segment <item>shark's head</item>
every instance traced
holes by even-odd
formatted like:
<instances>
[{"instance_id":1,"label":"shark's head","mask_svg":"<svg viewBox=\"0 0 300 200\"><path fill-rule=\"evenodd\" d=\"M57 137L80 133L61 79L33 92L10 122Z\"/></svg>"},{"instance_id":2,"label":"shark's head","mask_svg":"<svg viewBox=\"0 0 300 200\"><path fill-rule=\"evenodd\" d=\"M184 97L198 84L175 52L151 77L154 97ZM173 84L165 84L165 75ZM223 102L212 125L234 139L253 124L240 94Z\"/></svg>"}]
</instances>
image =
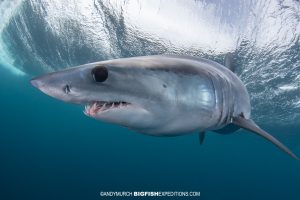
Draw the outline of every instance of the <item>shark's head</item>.
<instances>
[{"instance_id":1,"label":"shark's head","mask_svg":"<svg viewBox=\"0 0 300 200\"><path fill-rule=\"evenodd\" d=\"M143 68L133 67L129 63L107 62L101 62L88 64L40 76L31 80L31 84L47 95L66 102L80 104L85 106L84 113L88 116L96 119L121 125L146 133L148 129L152 129L166 123L169 117L172 117L172 113L168 112L168 108L175 109L170 104L168 93L168 83L158 77L155 71Z\"/></svg>"},{"instance_id":2,"label":"shark's head","mask_svg":"<svg viewBox=\"0 0 300 200\"><path fill-rule=\"evenodd\" d=\"M194 61L180 59L164 56L146 56L111 60L87 64L48 74L32 79L31 84L48 95L60 100L71 103L75 103L85 105L85 114L96 119L121 125L142 133L158 135L175 135L204 129L213 125L218 118L214 113L215 104L214 95L215 91L205 71L194 67Z\"/></svg>"}]
</instances>

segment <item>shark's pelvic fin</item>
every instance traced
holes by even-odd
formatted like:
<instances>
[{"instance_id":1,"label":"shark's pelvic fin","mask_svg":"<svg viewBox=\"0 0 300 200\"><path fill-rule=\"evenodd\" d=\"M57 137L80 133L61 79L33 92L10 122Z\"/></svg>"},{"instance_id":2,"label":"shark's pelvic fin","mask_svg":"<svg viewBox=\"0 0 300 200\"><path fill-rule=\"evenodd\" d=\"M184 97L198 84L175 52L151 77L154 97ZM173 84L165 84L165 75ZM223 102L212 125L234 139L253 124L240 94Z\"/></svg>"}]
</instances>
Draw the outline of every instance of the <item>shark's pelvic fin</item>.
<instances>
[{"instance_id":1,"label":"shark's pelvic fin","mask_svg":"<svg viewBox=\"0 0 300 200\"><path fill-rule=\"evenodd\" d=\"M205 137L205 132L203 131L204 132L200 132L199 135L199 141L201 145L203 144Z\"/></svg>"},{"instance_id":2,"label":"shark's pelvic fin","mask_svg":"<svg viewBox=\"0 0 300 200\"><path fill-rule=\"evenodd\" d=\"M235 68L233 64L233 54L231 53L227 53L225 56L224 66L231 70L233 73L235 70Z\"/></svg>"},{"instance_id":3,"label":"shark's pelvic fin","mask_svg":"<svg viewBox=\"0 0 300 200\"><path fill-rule=\"evenodd\" d=\"M299 158L290 150L273 136L266 132L256 125L254 121L250 119L246 119L241 115L241 116L232 118L232 123L240 127L255 133L271 142L283 151L288 154L292 157L297 160L299 160Z\"/></svg>"}]
</instances>

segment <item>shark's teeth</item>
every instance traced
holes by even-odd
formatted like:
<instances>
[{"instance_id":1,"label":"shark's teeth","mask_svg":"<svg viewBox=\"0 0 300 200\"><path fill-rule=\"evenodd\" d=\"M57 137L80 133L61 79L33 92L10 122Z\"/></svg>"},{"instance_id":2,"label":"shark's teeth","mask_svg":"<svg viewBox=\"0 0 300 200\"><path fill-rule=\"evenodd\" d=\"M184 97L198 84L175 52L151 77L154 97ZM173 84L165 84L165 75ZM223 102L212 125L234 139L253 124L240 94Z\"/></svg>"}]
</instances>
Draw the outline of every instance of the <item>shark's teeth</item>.
<instances>
[{"instance_id":1,"label":"shark's teeth","mask_svg":"<svg viewBox=\"0 0 300 200\"><path fill-rule=\"evenodd\" d=\"M106 103L104 103L101 109L102 110L104 110L106 107Z\"/></svg>"},{"instance_id":2,"label":"shark's teeth","mask_svg":"<svg viewBox=\"0 0 300 200\"><path fill-rule=\"evenodd\" d=\"M101 112L112 109L124 107L128 105L129 105L129 103L122 101L112 102L97 101L90 103L87 105L85 107L84 111L83 111L85 115L92 116L96 115L99 112Z\"/></svg>"},{"instance_id":3,"label":"shark's teeth","mask_svg":"<svg viewBox=\"0 0 300 200\"><path fill-rule=\"evenodd\" d=\"M89 110L87 105L85 105L85 110L83 111L85 115L89 115Z\"/></svg>"}]
</instances>

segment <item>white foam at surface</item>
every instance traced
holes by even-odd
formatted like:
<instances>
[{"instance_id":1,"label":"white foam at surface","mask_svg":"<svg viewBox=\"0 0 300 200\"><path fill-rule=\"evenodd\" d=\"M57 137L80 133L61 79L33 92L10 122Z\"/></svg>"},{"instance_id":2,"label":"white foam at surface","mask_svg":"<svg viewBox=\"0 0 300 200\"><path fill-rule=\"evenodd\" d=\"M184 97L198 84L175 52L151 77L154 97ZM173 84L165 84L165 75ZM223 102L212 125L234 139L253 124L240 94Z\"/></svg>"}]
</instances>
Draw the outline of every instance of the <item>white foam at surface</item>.
<instances>
[{"instance_id":1,"label":"white foam at surface","mask_svg":"<svg viewBox=\"0 0 300 200\"><path fill-rule=\"evenodd\" d=\"M190 1L175 1L177 2L167 0L167 1L154 0L152 1L129 1L124 7L125 12L124 15L127 22L137 27L137 29L144 33L153 35L163 40L168 41L173 45L179 47L188 48L192 47L201 49L205 51L213 51L217 54L232 51L237 47L237 30L226 23L221 22L221 15L219 15L215 5L211 4L207 4Z\"/></svg>"},{"instance_id":2,"label":"white foam at surface","mask_svg":"<svg viewBox=\"0 0 300 200\"><path fill-rule=\"evenodd\" d=\"M278 88L282 90L287 91L296 90L298 87L294 85L290 84L286 84L286 85L279 86Z\"/></svg>"},{"instance_id":3,"label":"white foam at surface","mask_svg":"<svg viewBox=\"0 0 300 200\"><path fill-rule=\"evenodd\" d=\"M2 34L3 30L9 22L12 16L16 13L22 2L22 0L2 0L4 1L0 1L0 33L1 35ZM18 67L14 66L14 60L10 54L7 52L9 52L3 39L0 35L0 64L7 68L12 72L17 75L24 75L25 73L21 71Z\"/></svg>"}]
</instances>

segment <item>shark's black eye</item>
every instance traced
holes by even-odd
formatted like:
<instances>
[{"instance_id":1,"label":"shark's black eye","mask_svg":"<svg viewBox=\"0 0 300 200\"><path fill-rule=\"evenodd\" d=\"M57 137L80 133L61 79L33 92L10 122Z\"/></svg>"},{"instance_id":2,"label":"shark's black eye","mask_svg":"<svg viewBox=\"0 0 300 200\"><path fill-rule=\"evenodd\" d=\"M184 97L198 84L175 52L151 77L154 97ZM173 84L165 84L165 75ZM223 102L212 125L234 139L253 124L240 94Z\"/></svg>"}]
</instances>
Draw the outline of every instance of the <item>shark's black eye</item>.
<instances>
[{"instance_id":1,"label":"shark's black eye","mask_svg":"<svg viewBox=\"0 0 300 200\"><path fill-rule=\"evenodd\" d=\"M106 67L102 66L98 66L94 68L91 72L92 75L94 80L97 82L104 82L108 77L108 71Z\"/></svg>"}]
</instances>

